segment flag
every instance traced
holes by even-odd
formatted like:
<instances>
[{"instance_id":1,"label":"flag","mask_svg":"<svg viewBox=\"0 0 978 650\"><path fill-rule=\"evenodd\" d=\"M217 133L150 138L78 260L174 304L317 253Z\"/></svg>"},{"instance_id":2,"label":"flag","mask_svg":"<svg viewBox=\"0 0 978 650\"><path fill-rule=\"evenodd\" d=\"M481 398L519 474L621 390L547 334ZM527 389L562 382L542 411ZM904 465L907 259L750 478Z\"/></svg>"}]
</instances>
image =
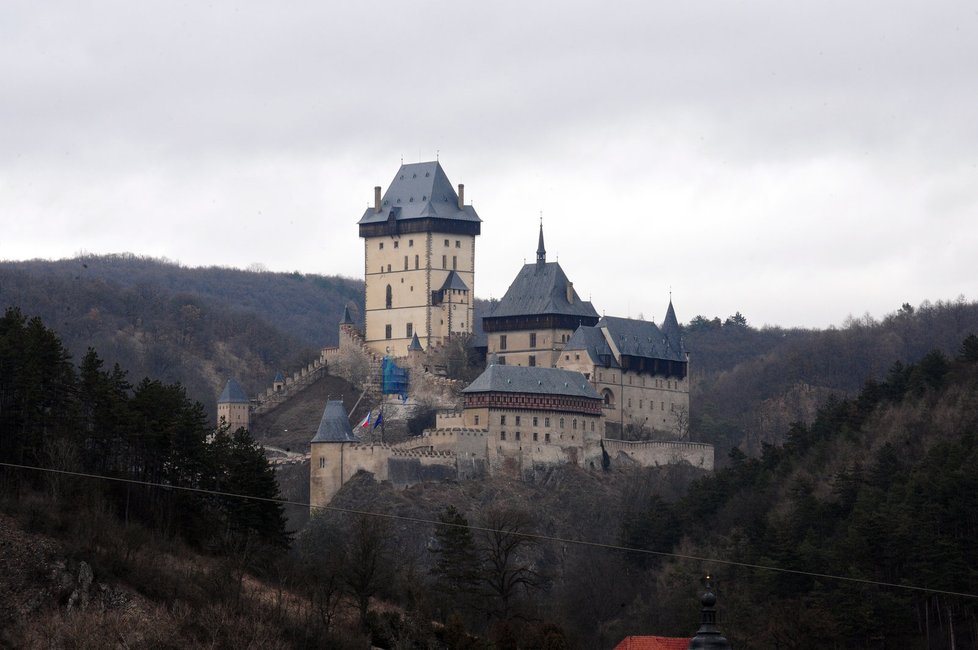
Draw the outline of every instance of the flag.
<instances>
[{"instance_id":1,"label":"flag","mask_svg":"<svg viewBox=\"0 0 978 650\"><path fill-rule=\"evenodd\" d=\"M375 419L373 427L376 428L381 425L383 419L382 415L382 411L379 411L377 416Z\"/></svg>"},{"instance_id":2,"label":"flag","mask_svg":"<svg viewBox=\"0 0 978 650\"><path fill-rule=\"evenodd\" d=\"M360 424L359 426L362 428L369 428L372 412L368 410L368 413Z\"/></svg>"}]
</instances>

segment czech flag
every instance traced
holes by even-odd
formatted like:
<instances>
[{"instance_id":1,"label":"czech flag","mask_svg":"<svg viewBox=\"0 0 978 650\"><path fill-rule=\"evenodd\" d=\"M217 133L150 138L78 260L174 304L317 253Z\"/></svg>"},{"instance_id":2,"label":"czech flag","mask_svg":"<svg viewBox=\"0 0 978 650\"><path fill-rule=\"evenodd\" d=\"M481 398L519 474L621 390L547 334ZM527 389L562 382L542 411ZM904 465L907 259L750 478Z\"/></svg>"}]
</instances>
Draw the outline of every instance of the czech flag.
<instances>
[{"instance_id":1,"label":"czech flag","mask_svg":"<svg viewBox=\"0 0 978 650\"><path fill-rule=\"evenodd\" d=\"M372 412L368 410L368 413L359 426L362 428L369 428L371 421Z\"/></svg>"}]
</instances>

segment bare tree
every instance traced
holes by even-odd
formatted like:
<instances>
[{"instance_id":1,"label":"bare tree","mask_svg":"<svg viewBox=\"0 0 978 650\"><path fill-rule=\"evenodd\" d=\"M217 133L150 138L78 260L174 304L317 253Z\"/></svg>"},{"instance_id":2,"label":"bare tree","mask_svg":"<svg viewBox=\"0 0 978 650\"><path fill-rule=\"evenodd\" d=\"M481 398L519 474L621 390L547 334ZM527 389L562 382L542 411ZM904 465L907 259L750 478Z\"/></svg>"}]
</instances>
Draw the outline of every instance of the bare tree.
<instances>
[{"instance_id":1,"label":"bare tree","mask_svg":"<svg viewBox=\"0 0 978 650\"><path fill-rule=\"evenodd\" d=\"M536 544L535 539L526 535L532 532L532 521L528 512L514 508L494 508L486 513L485 526L481 547L482 563L482 581L486 594L486 607L489 615L505 621L515 617L520 597L528 591L539 589L544 582L539 573L533 569L529 552Z\"/></svg>"},{"instance_id":2,"label":"bare tree","mask_svg":"<svg viewBox=\"0 0 978 650\"><path fill-rule=\"evenodd\" d=\"M388 527L383 519L362 514L354 516L346 545L342 578L348 592L356 602L362 626L366 628L370 599L391 579L392 573L391 550L389 546Z\"/></svg>"},{"instance_id":3,"label":"bare tree","mask_svg":"<svg viewBox=\"0 0 978 650\"><path fill-rule=\"evenodd\" d=\"M675 433L680 440L686 440L689 436L689 414L688 407L682 405L679 406L673 411L672 416Z\"/></svg>"}]
</instances>

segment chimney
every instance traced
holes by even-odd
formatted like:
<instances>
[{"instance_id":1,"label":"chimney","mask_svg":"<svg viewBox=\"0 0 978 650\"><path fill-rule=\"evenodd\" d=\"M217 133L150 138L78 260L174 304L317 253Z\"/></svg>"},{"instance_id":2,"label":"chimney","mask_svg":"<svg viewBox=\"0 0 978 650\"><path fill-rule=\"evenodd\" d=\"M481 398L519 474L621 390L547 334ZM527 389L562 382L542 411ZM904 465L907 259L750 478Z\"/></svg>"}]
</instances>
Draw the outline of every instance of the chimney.
<instances>
[{"instance_id":1,"label":"chimney","mask_svg":"<svg viewBox=\"0 0 978 650\"><path fill-rule=\"evenodd\" d=\"M458 207L460 210L464 208L464 184L458 184Z\"/></svg>"},{"instance_id":2,"label":"chimney","mask_svg":"<svg viewBox=\"0 0 978 650\"><path fill-rule=\"evenodd\" d=\"M375 186L374 191L374 208L377 213L381 212L381 186Z\"/></svg>"},{"instance_id":3,"label":"chimney","mask_svg":"<svg viewBox=\"0 0 978 650\"><path fill-rule=\"evenodd\" d=\"M566 287L566 296L568 304L573 304L574 300L574 291L572 282L568 281Z\"/></svg>"}]
</instances>

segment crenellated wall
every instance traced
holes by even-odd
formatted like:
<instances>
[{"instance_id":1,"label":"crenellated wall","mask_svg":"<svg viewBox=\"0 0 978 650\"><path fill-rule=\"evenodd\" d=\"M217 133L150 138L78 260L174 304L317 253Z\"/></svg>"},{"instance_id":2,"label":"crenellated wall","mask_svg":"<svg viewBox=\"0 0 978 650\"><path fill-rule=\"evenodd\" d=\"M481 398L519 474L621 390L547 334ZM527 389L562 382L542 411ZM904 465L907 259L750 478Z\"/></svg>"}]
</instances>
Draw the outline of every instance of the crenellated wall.
<instances>
[{"instance_id":1,"label":"crenellated wall","mask_svg":"<svg viewBox=\"0 0 978 650\"><path fill-rule=\"evenodd\" d=\"M696 467L712 471L714 467L714 448L711 444L688 442L658 441L644 441L638 442L606 439L602 442L613 463L622 460L630 461L640 466L656 466L686 462Z\"/></svg>"}]
</instances>

